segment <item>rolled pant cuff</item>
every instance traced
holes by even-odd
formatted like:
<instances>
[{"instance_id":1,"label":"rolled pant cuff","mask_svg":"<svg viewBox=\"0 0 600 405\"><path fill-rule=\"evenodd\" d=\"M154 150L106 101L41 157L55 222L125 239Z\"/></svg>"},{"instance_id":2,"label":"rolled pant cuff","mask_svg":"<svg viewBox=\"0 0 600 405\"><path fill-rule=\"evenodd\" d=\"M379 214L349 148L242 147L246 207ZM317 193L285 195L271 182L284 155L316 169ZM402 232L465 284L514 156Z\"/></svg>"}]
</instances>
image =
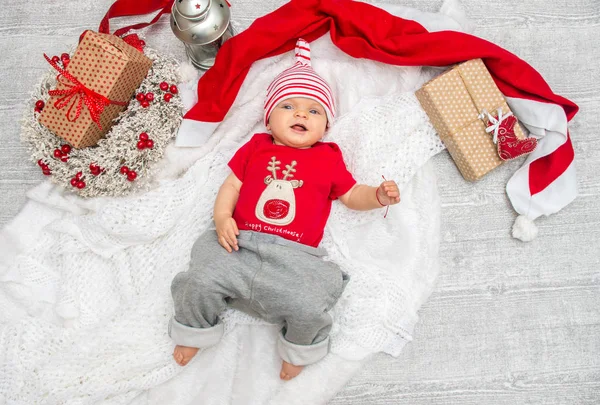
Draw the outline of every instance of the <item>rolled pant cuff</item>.
<instances>
[{"instance_id":1,"label":"rolled pant cuff","mask_svg":"<svg viewBox=\"0 0 600 405\"><path fill-rule=\"evenodd\" d=\"M224 326L222 322L217 323L215 326L208 328L197 328L184 325L176 321L174 317L172 317L169 323L169 335L174 342L178 345L190 347L203 348L215 345L220 341L224 333Z\"/></svg>"},{"instance_id":2,"label":"rolled pant cuff","mask_svg":"<svg viewBox=\"0 0 600 405\"><path fill-rule=\"evenodd\" d=\"M328 353L329 345L329 336L321 342L309 345L300 345L289 342L280 333L277 345L279 354L284 361L293 365L302 366L315 363L323 358Z\"/></svg>"}]
</instances>

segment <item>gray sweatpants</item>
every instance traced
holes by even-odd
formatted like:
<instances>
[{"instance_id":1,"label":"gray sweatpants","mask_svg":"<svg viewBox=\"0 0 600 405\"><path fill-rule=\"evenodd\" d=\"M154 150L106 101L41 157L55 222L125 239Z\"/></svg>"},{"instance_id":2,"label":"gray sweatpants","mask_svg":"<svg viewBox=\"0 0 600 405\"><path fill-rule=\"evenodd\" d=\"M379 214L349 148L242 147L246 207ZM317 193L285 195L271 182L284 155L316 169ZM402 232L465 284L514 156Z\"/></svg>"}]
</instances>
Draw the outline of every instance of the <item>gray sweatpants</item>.
<instances>
[{"instance_id":1,"label":"gray sweatpants","mask_svg":"<svg viewBox=\"0 0 600 405\"><path fill-rule=\"evenodd\" d=\"M326 254L325 250L293 242L275 235L246 231L241 231L238 237L239 250L228 253L218 242L215 230L209 229L197 240L192 249L190 269L176 275L171 286L175 313L169 324L169 334L176 344L201 348L216 344L222 337L224 328L218 316L228 305L261 317L270 323L282 323L283 327L278 342L278 351L284 361L295 365L307 365L317 361L327 355L332 318L328 312L341 296L349 278L337 265L322 259Z\"/></svg>"}]
</instances>

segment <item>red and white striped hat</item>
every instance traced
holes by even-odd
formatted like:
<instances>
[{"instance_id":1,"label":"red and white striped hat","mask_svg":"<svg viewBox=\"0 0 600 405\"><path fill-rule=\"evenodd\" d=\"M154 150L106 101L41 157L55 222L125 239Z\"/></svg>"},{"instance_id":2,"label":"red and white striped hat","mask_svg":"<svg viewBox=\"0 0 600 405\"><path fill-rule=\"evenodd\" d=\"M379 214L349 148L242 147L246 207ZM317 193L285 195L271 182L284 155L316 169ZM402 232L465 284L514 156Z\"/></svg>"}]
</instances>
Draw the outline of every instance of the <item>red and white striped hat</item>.
<instances>
[{"instance_id":1,"label":"red and white striped hat","mask_svg":"<svg viewBox=\"0 0 600 405\"><path fill-rule=\"evenodd\" d=\"M291 67L285 70L278 75L268 87L264 105L264 122L267 126L270 114L277 104L287 99L298 97L308 98L314 100L323 106L328 120L327 124L328 128L335 115L335 106L333 94L329 86L324 79L317 74L311 66L310 49L310 44L301 38L296 41L295 51L296 63Z\"/></svg>"}]
</instances>

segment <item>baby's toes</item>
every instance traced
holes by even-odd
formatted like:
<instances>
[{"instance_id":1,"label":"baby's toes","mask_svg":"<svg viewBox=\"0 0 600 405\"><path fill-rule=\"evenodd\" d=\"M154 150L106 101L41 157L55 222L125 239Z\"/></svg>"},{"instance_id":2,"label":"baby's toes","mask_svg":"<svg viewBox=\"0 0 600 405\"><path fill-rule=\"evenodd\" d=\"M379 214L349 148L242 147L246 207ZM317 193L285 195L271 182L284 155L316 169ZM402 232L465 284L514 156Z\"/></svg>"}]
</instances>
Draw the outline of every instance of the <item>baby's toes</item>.
<instances>
[{"instance_id":1,"label":"baby's toes","mask_svg":"<svg viewBox=\"0 0 600 405\"><path fill-rule=\"evenodd\" d=\"M173 354L173 357L176 362L180 365L183 365L183 355L181 352L177 351L176 350Z\"/></svg>"}]
</instances>

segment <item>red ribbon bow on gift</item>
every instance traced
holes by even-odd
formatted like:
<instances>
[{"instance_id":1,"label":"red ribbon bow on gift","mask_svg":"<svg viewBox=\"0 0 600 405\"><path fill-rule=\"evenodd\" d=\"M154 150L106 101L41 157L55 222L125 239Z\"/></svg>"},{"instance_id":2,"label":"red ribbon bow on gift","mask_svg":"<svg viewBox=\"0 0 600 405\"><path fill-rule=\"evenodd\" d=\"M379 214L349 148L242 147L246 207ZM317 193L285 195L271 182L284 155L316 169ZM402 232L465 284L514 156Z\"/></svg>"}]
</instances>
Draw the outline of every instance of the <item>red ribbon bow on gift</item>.
<instances>
[{"instance_id":1,"label":"red ribbon bow on gift","mask_svg":"<svg viewBox=\"0 0 600 405\"><path fill-rule=\"evenodd\" d=\"M60 83L69 88L61 90L56 89L48 91L50 96L63 96L56 101L54 105L57 109L61 109L68 105L74 97L78 97L78 101L73 100L65 116L69 122L74 122L79 118L84 103L88 108L91 118L101 131L102 127L99 121L100 116L105 107L111 104L124 106L128 103L110 100L104 96L84 86L79 80L62 68L45 54L43 55L51 66L59 72L56 79ZM75 117L71 119L71 111L77 102ZM70 82L61 81L63 77Z\"/></svg>"}]
</instances>

